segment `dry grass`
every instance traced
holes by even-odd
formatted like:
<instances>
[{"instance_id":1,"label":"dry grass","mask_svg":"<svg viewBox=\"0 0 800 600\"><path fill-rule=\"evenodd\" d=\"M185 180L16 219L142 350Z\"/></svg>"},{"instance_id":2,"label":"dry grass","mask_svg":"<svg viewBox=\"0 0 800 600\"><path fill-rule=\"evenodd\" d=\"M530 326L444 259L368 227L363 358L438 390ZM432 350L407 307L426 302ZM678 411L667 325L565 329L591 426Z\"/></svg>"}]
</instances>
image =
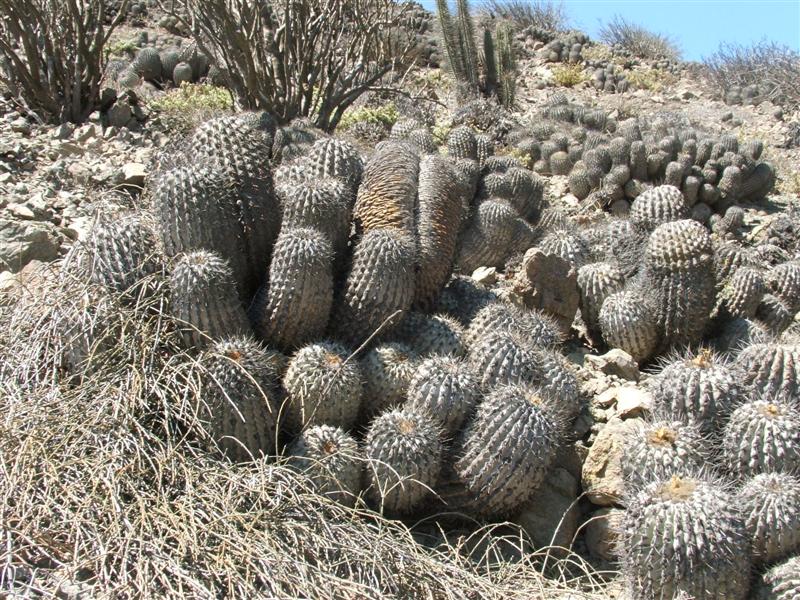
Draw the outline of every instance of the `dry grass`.
<instances>
[{"instance_id":1,"label":"dry grass","mask_svg":"<svg viewBox=\"0 0 800 600\"><path fill-rule=\"evenodd\" d=\"M180 348L175 326L165 314L163 289L157 277L122 296L112 296L57 268L41 272L28 287L0 297L0 353L6 358L0 366L0 592L51 596L81 590L91 597L182 598L258 597L351 598L607 598L599 579L577 557L558 562L550 571L555 580L541 575L544 552L528 554L512 563L496 560L504 545L514 544L491 528L445 542L399 522L385 520L362 504L349 510L316 493L308 480L278 463L260 459L248 464L232 464L219 459L204 433L196 360Z\"/></svg>"}]
</instances>

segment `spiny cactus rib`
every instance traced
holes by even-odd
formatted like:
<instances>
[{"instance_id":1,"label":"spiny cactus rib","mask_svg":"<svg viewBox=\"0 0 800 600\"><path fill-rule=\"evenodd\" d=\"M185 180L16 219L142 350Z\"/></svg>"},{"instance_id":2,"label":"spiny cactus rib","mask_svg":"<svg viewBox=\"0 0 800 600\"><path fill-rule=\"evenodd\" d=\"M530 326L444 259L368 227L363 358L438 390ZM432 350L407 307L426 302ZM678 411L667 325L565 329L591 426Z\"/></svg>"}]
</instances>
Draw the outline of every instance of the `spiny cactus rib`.
<instances>
[{"instance_id":1,"label":"spiny cactus rib","mask_svg":"<svg viewBox=\"0 0 800 600\"><path fill-rule=\"evenodd\" d=\"M654 308L650 305L650 299L638 291L631 289L608 296L603 303L598 318L600 329L604 340L609 347L622 349L633 357L637 362L644 362L653 355L659 339L658 327Z\"/></svg>"},{"instance_id":2,"label":"spiny cactus rib","mask_svg":"<svg viewBox=\"0 0 800 600\"><path fill-rule=\"evenodd\" d=\"M754 561L761 563L772 563L800 549L800 479L793 475L778 473L765 473L754 477L746 482L739 493L739 500L746 518L747 529L752 545Z\"/></svg>"},{"instance_id":3,"label":"spiny cactus rib","mask_svg":"<svg viewBox=\"0 0 800 600\"><path fill-rule=\"evenodd\" d=\"M170 285L171 296L170 307L171 314L177 319L181 328L185 345L190 348L201 348L216 340L248 333L250 328L244 309L238 299L231 270L225 261L213 253L201 250L182 255L178 258L171 272Z\"/></svg>"},{"instance_id":4,"label":"spiny cactus rib","mask_svg":"<svg viewBox=\"0 0 800 600\"><path fill-rule=\"evenodd\" d=\"M333 299L332 249L328 238L316 229L304 228L283 229L277 240L273 252L267 286L259 292L250 310L250 315L260 336L274 346L290 349L300 346L322 335L327 326Z\"/></svg>"},{"instance_id":5,"label":"spiny cactus rib","mask_svg":"<svg viewBox=\"0 0 800 600\"><path fill-rule=\"evenodd\" d=\"M408 406L413 411L426 411L440 421L444 431L451 435L460 429L479 401L478 383L465 362L451 356L435 356L424 360L419 364L409 384L408 393Z\"/></svg>"}]
</instances>

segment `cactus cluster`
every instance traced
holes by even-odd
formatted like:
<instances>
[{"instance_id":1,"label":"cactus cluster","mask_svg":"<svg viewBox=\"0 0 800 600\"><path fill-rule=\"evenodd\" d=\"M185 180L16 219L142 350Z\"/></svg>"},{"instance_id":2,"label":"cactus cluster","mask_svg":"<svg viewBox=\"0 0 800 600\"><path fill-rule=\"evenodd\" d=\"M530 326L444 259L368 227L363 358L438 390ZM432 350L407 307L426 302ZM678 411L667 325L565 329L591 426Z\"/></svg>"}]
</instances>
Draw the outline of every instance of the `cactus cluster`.
<instances>
[{"instance_id":1,"label":"cactus cluster","mask_svg":"<svg viewBox=\"0 0 800 600\"><path fill-rule=\"evenodd\" d=\"M120 87L129 89L137 87L143 81L159 84L169 83L179 86L183 83L197 82L204 77L216 85L227 85L227 75L217 67L213 65L207 56L198 50L197 46L193 43L182 47L168 47L160 51L152 47L144 47L140 49L129 63L120 63L116 70L115 81Z\"/></svg>"}]
</instances>

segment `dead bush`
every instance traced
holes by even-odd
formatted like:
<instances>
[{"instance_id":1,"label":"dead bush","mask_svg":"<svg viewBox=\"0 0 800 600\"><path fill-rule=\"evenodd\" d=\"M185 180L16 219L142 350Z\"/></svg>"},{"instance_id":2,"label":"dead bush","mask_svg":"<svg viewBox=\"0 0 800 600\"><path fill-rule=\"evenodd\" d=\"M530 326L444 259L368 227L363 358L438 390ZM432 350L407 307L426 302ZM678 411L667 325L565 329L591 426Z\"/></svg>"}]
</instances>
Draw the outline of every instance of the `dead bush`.
<instances>
[{"instance_id":1,"label":"dead bush","mask_svg":"<svg viewBox=\"0 0 800 600\"><path fill-rule=\"evenodd\" d=\"M602 27L599 33L600 40L610 45L618 46L639 58L650 60L678 60L680 56L680 51L675 42L665 35L653 32L639 25L630 22L620 15L616 15L613 19Z\"/></svg>"}]
</instances>

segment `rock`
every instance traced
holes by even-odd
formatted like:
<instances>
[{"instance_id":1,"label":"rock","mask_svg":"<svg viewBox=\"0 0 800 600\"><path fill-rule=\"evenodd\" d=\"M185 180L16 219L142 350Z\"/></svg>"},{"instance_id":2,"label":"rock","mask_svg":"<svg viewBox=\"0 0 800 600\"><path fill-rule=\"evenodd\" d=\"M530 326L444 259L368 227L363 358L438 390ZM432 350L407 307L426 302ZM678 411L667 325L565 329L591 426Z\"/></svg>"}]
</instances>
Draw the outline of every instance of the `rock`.
<instances>
[{"instance_id":1,"label":"rock","mask_svg":"<svg viewBox=\"0 0 800 600\"><path fill-rule=\"evenodd\" d=\"M108 109L107 114L108 125L118 127L118 128L125 127L134 119L130 106L127 102L118 101Z\"/></svg>"},{"instance_id":2,"label":"rock","mask_svg":"<svg viewBox=\"0 0 800 600\"><path fill-rule=\"evenodd\" d=\"M583 465L582 476L582 485L588 499L594 504L602 506L613 506L621 503L624 496L624 484L621 463L621 456L623 443L626 437L634 433L639 424L637 419L622 420L618 418L613 418L601 429L589 451Z\"/></svg>"},{"instance_id":3,"label":"rock","mask_svg":"<svg viewBox=\"0 0 800 600\"><path fill-rule=\"evenodd\" d=\"M4 172L6 173L0 173L0 183L6 183L10 181L12 179L13 175L9 172Z\"/></svg>"},{"instance_id":4,"label":"rock","mask_svg":"<svg viewBox=\"0 0 800 600\"><path fill-rule=\"evenodd\" d=\"M629 354L620 349L615 348L603 355L589 355L585 356L584 363L587 368L632 381L638 381L640 375L638 365Z\"/></svg>"},{"instance_id":5,"label":"rock","mask_svg":"<svg viewBox=\"0 0 800 600\"><path fill-rule=\"evenodd\" d=\"M620 386L617 392L617 401L616 406L617 414L623 419L635 417L641 417L645 413L651 411L653 406L653 399L651 394L647 391L639 387L629 386Z\"/></svg>"},{"instance_id":6,"label":"rock","mask_svg":"<svg viewBox=\"0 0 800 600\"><path fill-rule=\"evenodd\" d=\"M23 204L11 203L5 208L8 212L17 217L24 220L35 220L35 215L33 211L29 208Z\"/></svg>"},{"instance_id":7,"label":"rock","mask_svg":"<svg viewBox=\"0 0 800 600\"><path fill-rule=\"evenodd\" d=\"M10 124L12 131L26 135L31 132L31 126L29 122L23 117L19 117L11 122Z\"/></svg>"},{"instance_id":8,"label":"rock","mask_svg":"<svg viewBox=\"0 0 800 600\"><path fill-rule=\"evenodd\" d=\"M77 142L84 143L93 138L97 136L97 130L94 124L90 123L82 126L74 131L73 137Z\"/></svg>"},{"instance_id":9,"label":"rock","mask_svg":"<svg viewBox=\"0 0 800 600\"><path fill-rule=\"evenodd\" d=\"M579 306L579 294L577 286L577 275L575 269L571 267L570 263L558 256L545 254L537 248L531 248L524 255L522 268L515 277L513 288L514 293L526 307L543 310L556 320L564 332L569 332Z\"/></svg>"},{"instance_id":10,"label":"rock","mask_svg":"<svg viewBox=\"0 0 800 600\"><path fill-rule=\"evenodd\" d=\"M122 177L121 184L129 186L143 187L147 172L144 164L132 162L125 164L122 168Z\"/></svg>"},{"instance_id":11,"label":"rock","mask_svg":"<svg viewBox=\"0 0 800 600\"><path fill-rule=\"evenodd\" d=\"M556 468L549 473L544 482L533 497L513 521L519 525L528 533L536 548L555 546L560 549L552 549L552 554L557 557L565 555L567 551L559 548L568 549L571 545L577 529L579 513L576 500L579 494L579 483L566 469Z\"/></svg>"},{"instance_id":12,"label":"rock","mask_svg":"<svg viewBox=\"0 0 800 600\"><path fill-rule=\"evenodd\" d=\"M586 545L591 555L602 560L612 562L618 558L617 547L617 533L620 521L624 511L617 508L602 508L592 514L584 528Z\"/></svg>"},{"instance_id":13,"label":"rock","mask_svg":"<svg viewBox=\"0 0 800 600\"><path fill-rule=\"evenodd\" d=\"M497 269L494 267L479 267L473 272L471 276L477 283L487 286L491 286L495 284L497 280Z\"/></svg>"},{"instance_id":14,"label":"rock","mask_svg":"<svg viewBox=\"0 0 800 600\"><path fill-rule=\"evenodd\" d=\"M62 124L55 128L52 132L52 136L54 139L63 140L69 139L72 135L75 129L74 124L68 122Z\"/></svg>"},{"instance_id":15,"label":"rock","mask_svg":"<svg viewBox=\"0 0 800 600\"><path fill-rule=\"evenodd\" d=\"M58 156L63 157L80 155L84 154L85 150L84 148L74 143L70 142L64 142L58 146L57 150Z\"/></svg>"},{"instance_id":16,"label":"rock","mask_svg":"<svg viewBox=\"0 0 800 600\"><path fill-rule=\"evenodd\" d=\"M783 121L784 117L784 115L783 111L779 106L772 111L771 116L775 119L779 121Z\"/></svg>"},{"instance_id":17,"label":"rock","mask_svg":"<svg viewBox=\"0 0 800 600\"><path fill-rule=\"evenodd\" d=\"M682 90L678 91L678 97L683 100L689 100L697 97L696 96L693 92L692 92L688 90Z\"/></svg>"},{"instance_id":18,"label":"rock","mask_svg":"<svg viewBox=\"0 0 800 600\"><path fill-rule=\"evenodd\" d=\"M50 261L57 258L60 245L60 239L56 230L52 224L44 222L11 220L0 218L0 261L4 261L12 272L16 272L33 260Z\"/></svg>"},{"instance_id":19,"label":"rock","mask_svg":"<svg viewBox=\"0 0 800 600\"><path fill-rule=\"evenodd\" d=\"M730 111L724 113L721 117L721 121L724 122L729 121L733 119L733 113Z\"/></svg>"}]
</instances>

